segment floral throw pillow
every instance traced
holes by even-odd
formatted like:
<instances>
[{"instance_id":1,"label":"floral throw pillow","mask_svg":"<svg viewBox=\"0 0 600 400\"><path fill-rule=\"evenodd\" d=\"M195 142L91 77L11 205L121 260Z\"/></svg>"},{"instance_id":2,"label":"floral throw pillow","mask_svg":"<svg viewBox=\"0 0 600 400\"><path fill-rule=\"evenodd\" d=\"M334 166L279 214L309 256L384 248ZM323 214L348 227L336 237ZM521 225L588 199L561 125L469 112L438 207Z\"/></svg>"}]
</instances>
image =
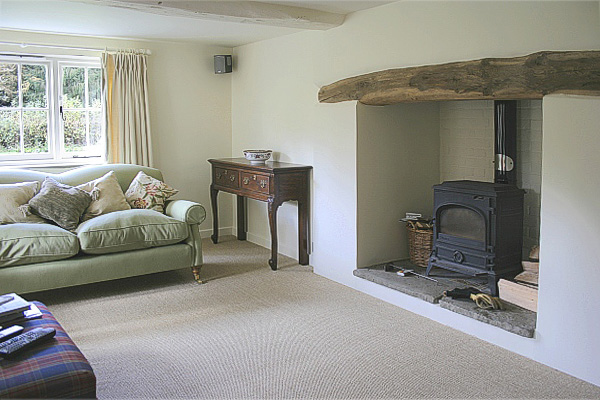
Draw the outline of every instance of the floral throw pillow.
<instances>
[{"instance_id":1,"label":"floral throw pillow","mask_svg":"<svg viewBox=\"0 0 600 400\"><path fill-rule=\"evenodd\" d=\"M165 201L172 196L178 193L178 191L161 181L151 177L140 170L130 185L125 194L127 201L132 208L143 209L151 209L163 213Z\"/></svg>"}]
</instances>

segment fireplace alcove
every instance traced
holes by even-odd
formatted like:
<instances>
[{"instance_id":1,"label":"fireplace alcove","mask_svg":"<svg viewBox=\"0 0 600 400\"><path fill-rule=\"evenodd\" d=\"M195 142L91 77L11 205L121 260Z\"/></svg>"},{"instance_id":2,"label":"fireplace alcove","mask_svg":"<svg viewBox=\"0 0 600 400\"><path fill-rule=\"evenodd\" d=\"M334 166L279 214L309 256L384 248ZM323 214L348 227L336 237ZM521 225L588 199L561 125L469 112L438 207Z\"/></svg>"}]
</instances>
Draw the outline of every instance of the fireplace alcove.
<instances>
[{"instance_id":1,"label":"fireplace alcove","mask_svg":"<svg viewBox=\"0 0 600 400\"><path fill-rule=\"evenodd\" d=\"M596 247L600 239L600 213L598 209L600 186L589 182L597 182L597 172L600 167L598 131L600 124L600 88L596 87L596 92L583 93L579 95L543 93L536 99L543 104L543 155L540 227L541 260L540 272L539 311L535 317L534 338L523 337L453 312L442 307L356 277L346 280L334 278L367 294L434 321L591 382L599 385L600 379L596 366L600 349L594 335L599 329L596 305L600 299L600 293L597 289L600 273L597 263ZM357 107L355 102L347 113L352 119L353 127L359 124L355 150L351 156L356 167L353 172L357 178L353 183L359 186L356 199L361 205L355 209L359 227L357 242L361 260L370 257L365 246L376 246L377 239L403 233L390 233L393 227L398 228L396 220L389 220L390 226L376 227L380 220L369 221L370 215L364 209L380 207L376 194L370 189L387 188L385 180L406 168L411 171L409 163L402 162L403 143L393 149L383 146L383 151L366 150L363 142L373 133L372 142L387 135L379 135L378 128L387 129L383 121L366 130L361 127L365 122L363 112L387 112L388 107L369 107L374 110L366 111L361 104L365 104L358 95L350 100L360 100ZM435 107L433 103L402 104L397 107L410 120L410 107ZM386 194L385 209L390 209L405 197ZM429 150L437 153L438 164L445 165L438 147L424 148L417 145L415 149L422 154ZM399 193L411 197L418 197L420 192L408 187L398 188ZM444 116L434 110L430 114L436 126ZM433 134L429 140L439 143L446 136ZM596 62L596 83L600 85L600 63ZM357 262L346 266L349 273L356 272ZM409 141L406 152L408 157L414 156ZM387 119L393 121L400 118L396 113ZM456 100L450 92L445 100ZM410 132L411 125L407 121L406 132ZM369 171L361 172L361 167L367 167ZM357 135L356 128L348 134ZM530 110L534 113L541 114L540 110ZM565 277L565 269L572 273ZM423 121L415 121L417 127ZM426 162L418 166L428 167Z\"/></svg>"},{"instance_id":2,"label":"fireplace alcove","mask_svg":"<svg viewBox=\"0 0 600 400\"><path fill-rule=\"evenodd\" d=\"M408 212L417 212L430 217L433 210L433 186L445 181L466 180L494 182L494 147L493 100L469 100L396 104L380 107L357 104L358 267L364 267L386 261L408 257L408 243L405 228L399 221ZM531 247L539 242L540 201L542 154L542 100L523 100L518 102L518 121L517 186L525 190L524 208L523 257L527 255Z\"/></svg>"},{"instance_id":3,"label":"fireplace alcove","mask_svg":"<svg viewBox=\"0 0 600 400\"><path fill-rule=\"evenodd\" d=\"M469 180L494 182L494 102L490 100L466 100L461 101L442 101L375 106L357 104L357 175L358 209L357 221L358 277L363 268L408 258L408 242L406 228L399 220L408 212L417 212L430 217L433 211L433 185L452 180ZM527 255L531 246L539 242L542 147L542 100L520 100L517 106L518 127L517 186L526 190L524 203L523 256ZM527 329L515 328L512 332L531 337L535 326L535 313L530 313L525 319L519 314L517 323L527 325ZM381 280L366 278L384 284Z\"/></svg>"},{"instance_id":4,"label":"fireplace alcove","mask_svg":"<svg viewBox=\"0 0 600 400\"><path fill-rule=\"evenodd\" d=\"M491 113L493 100L519 100L519 122L517 162L521 176L517 178L517 186L526 189L523 250L526 255L530 245L539 241L540 224L542 101L549 95L563 95L600 96L600 51L544 51L514 58L491 58L385 70L347 78L322 87L318 93L319 102L328 103L358 100L356 115L357 129L357 269L353 273L360 277L361 268L383 260L406 258L406 234L397 221L408 211L430 215L432 207L431 187L443 181L465 179L491 182L493 178L493 141L492 119L485 116ZM575 99L564 103L551 96L544 108L553 109L558 118L547 116L551 144L544 147L554 151L553 145L561 141L561 147L569 149L583 144L578 132L595 132L590 120L595 121L595 112L590 112L589 104L595 104L593 99L582 101L583 110L574 109ZM553 242L557 234L548 228L556 218L548 210L559 202L546 184L544 229L546 241ZM575 163L578 169L551 170L558 177L568 175L571 183L582 178L572 172L588 170L587 164ZM558 125L563 131L576 132L576 140L563 142L557 130ZM574 115L584 114L584 121L576 124L565 111L555 106L560 103ZM565 258L567 252L542 246L542 256L545 252ZM545 178L559 187L567 185L544 172ZM553 158L543 170L549 171L558 164ZM577 152L586 153L595 146L582 146ZM590 269L589 261L581 258L580 263ZM569 188L574 193L581 193L580 187ZM556 159L568 158L561 154L553 154ZM546 296L541 299L554 304L550 297ZM572 221L558 218L565 223L572 226ZM579 158L571 153L572 164ZM532 335L535 328L536 316L534 312ZM588 280L579 283L588 287ZM569 121L566 125L560 116Z\"/></svg>"}]
</instances>

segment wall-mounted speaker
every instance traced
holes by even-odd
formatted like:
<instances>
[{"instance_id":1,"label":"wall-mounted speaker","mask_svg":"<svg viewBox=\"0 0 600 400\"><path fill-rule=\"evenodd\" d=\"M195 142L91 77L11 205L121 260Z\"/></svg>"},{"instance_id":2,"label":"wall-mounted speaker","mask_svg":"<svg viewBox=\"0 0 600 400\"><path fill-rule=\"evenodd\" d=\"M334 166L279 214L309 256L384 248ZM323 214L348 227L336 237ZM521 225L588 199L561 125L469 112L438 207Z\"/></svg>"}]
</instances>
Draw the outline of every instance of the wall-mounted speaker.
<instances>
[{"instance_id":1,"label":"wall-mounted speaker","mask_svg":"<svg viewBox=\"0 0 600 400\"><path fill-rule=\"evenodd\" d=\"M215 74L219 74L230 73L232 72L232 56L230 55L215 55L214 58L214 68Z\"/></svg>"}]
</instances>

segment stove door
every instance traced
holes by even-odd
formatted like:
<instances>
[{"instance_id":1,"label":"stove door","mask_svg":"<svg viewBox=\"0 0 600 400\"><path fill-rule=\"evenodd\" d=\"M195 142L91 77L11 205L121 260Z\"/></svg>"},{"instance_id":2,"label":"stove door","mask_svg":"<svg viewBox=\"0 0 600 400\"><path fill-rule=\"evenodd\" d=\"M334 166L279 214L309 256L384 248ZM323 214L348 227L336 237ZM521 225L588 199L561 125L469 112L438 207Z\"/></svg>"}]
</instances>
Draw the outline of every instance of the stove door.
<instances>
[{"instance_id":1,"label":"stove door","mask_svg":"<svg viewBox=\"0 0 600 400\"><path fill-rule=\"evenodd\" d=\"M464 247L480 251L487 251L487 247L489 240L488 225L488 221L481 211L465 204L455 203L439 207L436 214L435 227L435 236L434 240L437 242L443 242L450 245L455 244Z\"/></svg>"},{"instance_id":2,"label":"stove door","mask_svg":"<svg viewBox=\"0 0 600 400\"><path fill-rule=\"evenodd\" d=\"M485 218L479 212L467 207L459 205L449 205L440 209L437 221L439 234L461 238L484 243L486 242L486 225Z\"/></svg>"},{"instance_id":3,"label":"stove door","mask_svg":"<svg viewBox=\"0 0 600 400\"><path fill-rule=\"evenodd\" d=\"M443 262L460 269L467 269L488 270L490 261L487 245L487 224L486 219L481 210L474 209L465 204L454 203L440 207L437 211L435 226L434 250L436 262ZM443 268L451 269L447 265Z\"/></svg>"}]
</instances>

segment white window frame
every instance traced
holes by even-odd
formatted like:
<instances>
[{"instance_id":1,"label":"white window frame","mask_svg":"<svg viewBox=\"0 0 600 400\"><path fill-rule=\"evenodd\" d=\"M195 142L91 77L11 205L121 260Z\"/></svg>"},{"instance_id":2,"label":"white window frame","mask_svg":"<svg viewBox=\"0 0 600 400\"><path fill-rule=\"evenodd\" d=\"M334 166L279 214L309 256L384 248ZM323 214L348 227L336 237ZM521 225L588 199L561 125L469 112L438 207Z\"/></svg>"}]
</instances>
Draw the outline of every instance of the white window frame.
<instances>
[{"instance_id":1,"label":"white window frame","mask_svg":"<svg viewBox=\"0 0 600 400\"><path fill-rule=\"evenodd\" d=\"M51 166L70 165L101 164L106 162L106 136L104 100L102 110L102 131L101 148L104 150L100 156L81 153L65 153L64 144L63 122L61 113L62 99L62 67L68 66L101 68L100 58L96 57L70 56L0 55L0 63L19 63L18 71L20 83L21 77L22 64L28 64L47 65L47 82L46 86L48 111L48 153L33 153L0 155L0 166L36 166L47 165ZM23 94L19 87L19 108L1 108L0 110L18 110L33 111L42 109L36 108L23 107ZM89 86L85 84L86 104L81 110L88 109L89 100L88 93ZM21 143L23 136L23 126L21 122ZM90 127L86 125L86 130Z\"/></svg>"}]
</instances>

